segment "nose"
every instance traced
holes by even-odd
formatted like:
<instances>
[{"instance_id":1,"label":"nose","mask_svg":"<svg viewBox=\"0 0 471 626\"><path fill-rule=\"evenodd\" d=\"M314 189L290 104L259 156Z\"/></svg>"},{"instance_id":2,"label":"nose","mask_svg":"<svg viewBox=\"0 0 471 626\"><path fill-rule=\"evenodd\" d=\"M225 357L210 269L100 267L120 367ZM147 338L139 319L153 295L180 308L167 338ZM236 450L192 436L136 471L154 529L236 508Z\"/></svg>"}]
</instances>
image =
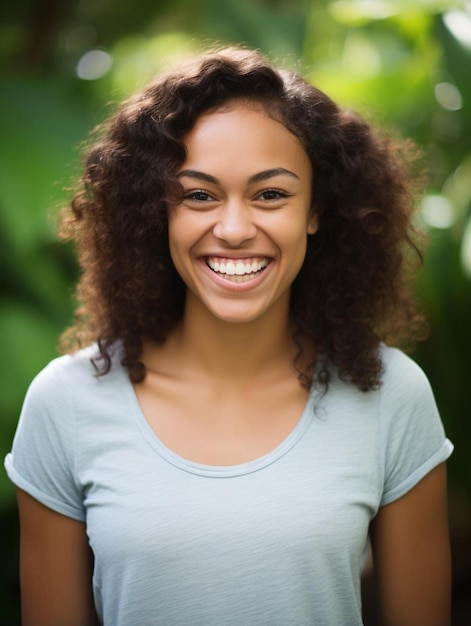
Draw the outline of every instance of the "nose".
<instances>
[{"instance_id":1,"label":"nose","mask_svg":"<svg viewBox=\"0 0 471 626\"><path fill-rule=\"evenodd\" d=\"M257 230L250 208L242 201L228 201L221 209L216 223L213 228L214 235L219 239L223 240L232 247L241 245L242 243L255 237Z\"/></svg>"}]
</instances>

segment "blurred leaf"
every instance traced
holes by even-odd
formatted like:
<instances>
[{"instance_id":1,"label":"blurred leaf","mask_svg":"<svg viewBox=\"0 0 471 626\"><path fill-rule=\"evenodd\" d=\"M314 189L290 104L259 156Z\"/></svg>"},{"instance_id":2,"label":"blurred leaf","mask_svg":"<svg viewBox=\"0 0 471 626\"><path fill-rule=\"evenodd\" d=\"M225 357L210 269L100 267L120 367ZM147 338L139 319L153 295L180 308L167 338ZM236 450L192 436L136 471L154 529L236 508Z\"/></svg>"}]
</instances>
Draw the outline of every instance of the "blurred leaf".
<instances>
[{"instance_id":1,"label":"blurred leaf","mask_svg":"<svg viewBox=\"0 0 471 626\"><path fill-rule=\"evenodd\" d=\"M10 77L3 79L0 88L0 156L2 163L0 170L0 207L2 224L14 244L21 247L31 247L38 239L49 240L53 238L54 228L47 222L47 216L51 209L63 203L70 194L62 189L77 169L78 158L77 145L86 135L91 124L85 108L81 109L60 82L30 77Z\"/></svg>"},{"instance_id":2,"label":"blurred leaf","mask_svg":"<svg viewBox=\"0 0 471 626\"><path fill-rule=\"evenodd\" d=\"M113 59L113 67L108 76L99 84L100 92L113 95L114 98L120 99L141 88L157 74L174 65L181 59L193 53L200 51L201 45L197 39L181 32L172 32L148 38L142 35L135 35L124 38L118 41L111 51Z\"/></svg>"},{"instance_id":3,"label":"blurred leaf","mask_svg":"<svg viewBox=\"0 0 471 626\"><path fill-rule=\"evenodd\" d=\"M243 43L250 46L259 48L272 57L287 57L298 59L302 56L303 43L305 36L305 15L307 3L300 0L292 0L287 2L272 0L239 0L235 2L222 2L218 0L210 0L207 5L208 9L206 14L201 13L198 26L201 33L215 40L236 43Z\"/></svg>"},{"instance_id":4,"label":"blurred leaf","mask_svg":"<svg viewBox=\"0 0 471 626\"><path fill-rule=\"evenodd\" d=\"M359 26L369 21L386 19L394 16L412 14L423 15L429 13L439 13L447 9L460 6L460 2L456 0L337 0L329 4L329 9L336 20L350 26Z\"/></svg>"}]
</instances>

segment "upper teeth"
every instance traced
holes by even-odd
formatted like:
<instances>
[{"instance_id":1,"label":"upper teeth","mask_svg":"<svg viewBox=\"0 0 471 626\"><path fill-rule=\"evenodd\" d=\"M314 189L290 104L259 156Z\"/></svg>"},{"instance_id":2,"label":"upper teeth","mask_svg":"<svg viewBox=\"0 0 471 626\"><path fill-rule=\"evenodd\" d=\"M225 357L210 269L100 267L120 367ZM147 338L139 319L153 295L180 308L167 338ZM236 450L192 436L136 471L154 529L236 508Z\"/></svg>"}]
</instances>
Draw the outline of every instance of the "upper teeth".
<instances>
[{"instance_id":1,"label":"upper teeth","mask_svg":"<svg viewBox=\"0 0 471 626\"><path fill-rule=\"evenodd\" d=\"M229 275L241 275L254 273L261 270L268 265L268 259L256 260L250 261L252 260L217 260L213 258L208 258L207 262L210 268L214 271Z\"/></svg>"}]
</instances>

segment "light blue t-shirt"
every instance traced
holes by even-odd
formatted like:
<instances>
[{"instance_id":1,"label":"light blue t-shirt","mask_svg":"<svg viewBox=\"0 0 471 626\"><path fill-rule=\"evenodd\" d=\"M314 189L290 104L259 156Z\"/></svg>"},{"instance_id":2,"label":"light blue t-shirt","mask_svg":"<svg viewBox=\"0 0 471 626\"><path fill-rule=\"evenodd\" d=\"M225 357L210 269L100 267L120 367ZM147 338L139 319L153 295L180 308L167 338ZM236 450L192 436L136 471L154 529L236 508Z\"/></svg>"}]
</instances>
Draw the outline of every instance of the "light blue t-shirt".
<instances>
[{"instance_id":1,"label":"light blue t-shirt","mask_svg":"<svg viewBox=\"0 0 471 626\"><path fill-rule=\"evenodd\" d=\"M278 447L263 457L237 466L208 466L182 459L161 443L142 414L129 378L116 357L110 374L96 378L88 350L56 359L37 376L27 393L12 452L6 459L6 469L13 482L45 505L76 520L84 521L95 558L93 582L97 610L106 626L353 626L361 624L360 576L366 552L369 524L380 506L398 499L451 454L452 446L445 436L427 378L415 363L398 350L383 347L384 375L381 389L365 393L335 378L324 396L314 390L296 427Z\"/></svg>"}]
</instances>

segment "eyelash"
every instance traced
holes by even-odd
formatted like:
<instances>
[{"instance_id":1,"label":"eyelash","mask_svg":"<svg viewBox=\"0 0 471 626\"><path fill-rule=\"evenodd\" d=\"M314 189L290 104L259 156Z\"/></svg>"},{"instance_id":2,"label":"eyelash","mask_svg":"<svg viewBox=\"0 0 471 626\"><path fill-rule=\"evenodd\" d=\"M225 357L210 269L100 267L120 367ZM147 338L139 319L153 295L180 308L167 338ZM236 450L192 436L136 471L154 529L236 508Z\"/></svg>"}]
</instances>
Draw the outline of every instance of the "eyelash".
<instances>
[{"instance_id":1,"label":"eyelash","mask_svg":"<svg viewBox=\"0 0 471 626\"><path fill-rule=\"evenodd\" d=\"M260 193L257 197L261 197L265 195L266 194L270 194L273 196L270 198L261 198L264 200L268 202L287 198L291 195L287 193L275 188L269 188L271 189L267 189Z\"/></svg>"},{"instance_id":2,"label":"eyelash","mask_svg":"<svg viewBox=\"0 0 471 626\"><path fill-rule=\"evenodd\" d=\"M275 188L270 188L264 190L257 195L255 199L261 199L266 202L276 201L282 199L290 197L290 194L287 193ZM196 202L205 203L215 199L207 192L203 190L192 190L184 195L184 199ZM271 195L273 197L262 197L267 194Z\"/></svg>"},{"instance_id":3,"label":"eyelash","mask_svg":"<svg viewBox=\"0 0 471 626\"><path fill-rule=\"evenodd\" d=\"M183 195L184 200L189 200L204 203L202 202L207 202L214 199L209 193L203 190L193 190ZM205 196L205 198L204 199L197 196Z\"/></svg>"}]
</instances>

